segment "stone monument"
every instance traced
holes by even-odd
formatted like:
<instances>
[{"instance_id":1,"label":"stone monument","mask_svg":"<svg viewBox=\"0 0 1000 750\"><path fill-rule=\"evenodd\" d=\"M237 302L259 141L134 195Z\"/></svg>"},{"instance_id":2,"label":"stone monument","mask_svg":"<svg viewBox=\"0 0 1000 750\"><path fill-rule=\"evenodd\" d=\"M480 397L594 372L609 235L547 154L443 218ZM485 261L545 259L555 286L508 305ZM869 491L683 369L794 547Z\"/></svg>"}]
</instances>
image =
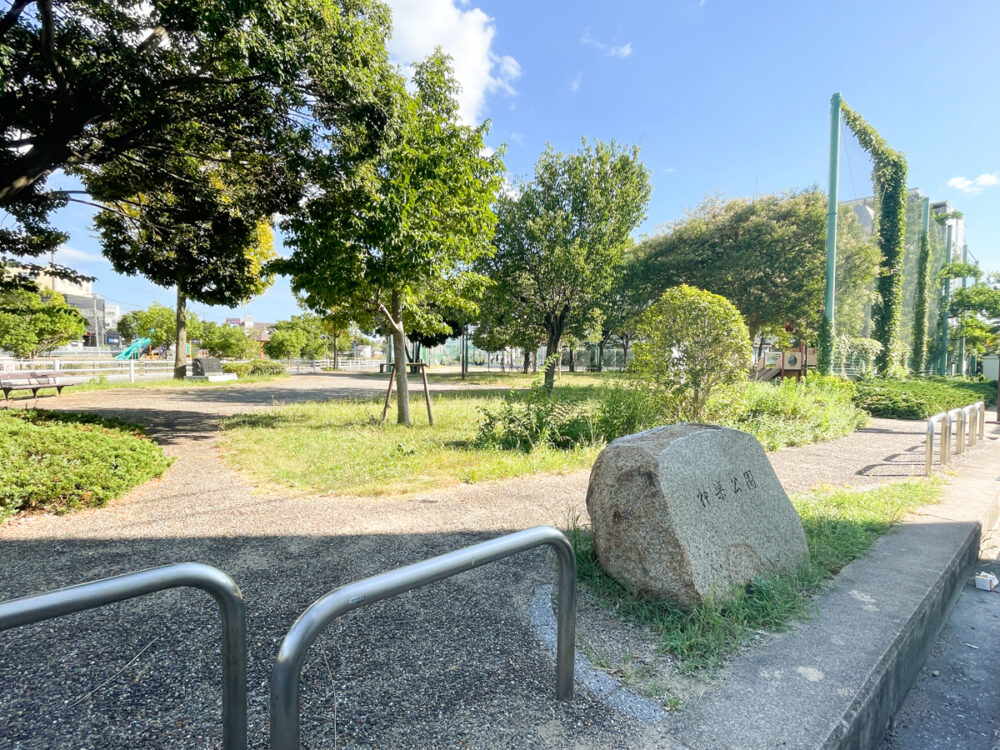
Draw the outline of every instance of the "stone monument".
<instances>
[{"instance_id":1,"label":"stone monument","mask_svg":"<svg viewBox=\"0 0 1000 750\"><path fill-rule=\"evenodd\" d=\"M726 596L733 588L747 584L753 577L776 568L790 572L807 557L807 546L801 523L758 441L752 435L733 429L701 424L679 424L657 428L615 440L602 451L593 466L586 500L598 556L606 572L630 590L691 606L711 596Z\"/></svg>"},{"instance_id":2,"label":"stone monument","mask_svg":"<svg viewBox=\"0 0 1000 750\"><path fill-rule=\"evenodd\" d=\"M211 357L197 357L192 360L192 375L186 377L187 380L205 380L213 382L236 380L238 376L234 373L224 373L219 359Z\"/></svg>"}]
</instances>

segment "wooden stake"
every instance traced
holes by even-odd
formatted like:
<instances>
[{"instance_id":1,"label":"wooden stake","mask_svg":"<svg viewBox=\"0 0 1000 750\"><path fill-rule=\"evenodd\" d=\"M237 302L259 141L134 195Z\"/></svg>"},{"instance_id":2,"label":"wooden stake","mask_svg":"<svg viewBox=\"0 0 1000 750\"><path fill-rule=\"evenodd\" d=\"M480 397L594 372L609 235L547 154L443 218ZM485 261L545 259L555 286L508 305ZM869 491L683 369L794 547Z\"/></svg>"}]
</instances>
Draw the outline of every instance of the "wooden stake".
<instances>
[{"instance_id":1,"label":"wooden stake","mask_svg":"<svg viewBox=\"0 0 1000 750\"><path fill-rule=\"evenodd\" d=\"M420 367L423 383L429 423L432 426L434 422L433 417L428 385L426 374L425 365L421 363Z\"/></svg>"},{"instance_id":2,"label":"wooden stake","mask_svg":"<svg viewBox=\"0 0 1000 750\"><path fill-rule=\"evenodd\" d=\"M389 384L386 395L381 421L384 422L386 418L395 379L395 375L392 369L387 368L389 371L390 376L389 380Z\"/></svg>"}]
</instances>

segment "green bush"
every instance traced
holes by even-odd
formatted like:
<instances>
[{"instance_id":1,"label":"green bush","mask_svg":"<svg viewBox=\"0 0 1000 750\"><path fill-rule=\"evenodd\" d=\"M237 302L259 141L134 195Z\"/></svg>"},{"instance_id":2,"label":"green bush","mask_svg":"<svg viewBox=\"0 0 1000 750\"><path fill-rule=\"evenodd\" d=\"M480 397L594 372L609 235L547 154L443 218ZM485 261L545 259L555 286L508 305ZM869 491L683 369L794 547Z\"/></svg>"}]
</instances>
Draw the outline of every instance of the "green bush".
<instances>
[{"instance_id":1,"label":"green bush","mask_svg":"<svg viewBox=\"0 0 1000 750\"><path fill-rule=\"evenodd\" d=\"M282 375L287 373L284 363L270 360L254 360L250 366L250 375Z\"/></svg>"},{"instance_id":2,"label":"green bush","mask_svg":"<svg viewBox=\"0 0 1000 750\"><path fill-rule=\"evenodd\" d=\"M713 417L710 406L713 394L723 390L743 387L747 382L752 349L747 327L738 309L724 297L687 285L671 287L642 314L636 327L639 340L635 347L634 371L651 387L659 391L659 398L672 421L702 422Z\"/></svg>"},{"instance_id":3,"label":"green bush","mask_svg":"<svg viewBox=\"0 0 1000 750\"><path fill-rule=\"evenodd\" d=\"M591 404L579 398L567 398L555 391L550 394L542 383L535 383L527 393L512 391L494 406L488 405L481 408L483 419L479 427L477 443L504 449L530 451L537 447L546 446L568 449L599 442L596 422Z\"/></svg>"},{"instance_id":4,"label":"green bush","mask_svg":"<svg viewBox=\"0 0 1000 750\"><path fill-rule=\"evenodd\" d=\"M866 424L869 416L852 403L856 386L850 381L835 377L811 376L800 381L786 379L777 384L765 383L751 383L739 399L730 397L717 409L721 414L720 423L751 433L769 450L833 439L847 435Z\"/></svg>"},{"instance_id":5,"label":"green bush","mask_svg":"<svg viewBox=\"0 0 1000 750\"><path fill-rule=\"evenodd\" d=\"M599 433L607 442L667 423L663 415L664 409L656 392L639 382L624 381L603 387L598 392L599 404L597 408L597 425Z\"/></svg>"},{"instance_id":6,"label":"green bush","mask_svg":"<svg viewBox=\"0 0 1000 750\"><path fill-rule=\"evenodd\" d=\"M250 375L252 366L251 363L243 362L227 362L222 364L222 369L224 373L231 374L235 374L239 377L246 377Z\"/></svg>"},{"instance_id":7,"label":"green bush","mask_svg":"<svg viewBox=\"0 0 1000 750\"><path fill-rule=\"evenodd\" d=\"M0 520L20 511L31 510L65 512L79 508L100 506L154 477L160 476L170 463L159 446L145 437L137 426L89 415L25 410L7 410L0 413Z\"/></svg>"},{"instance_id":8,"label":"green bush","mask_svg":"<svg viewBox=\"0 0 1000 750\"><path fill-rule=\"evenodd\" d=\"M990 404L996 401L996 381L982 381L966 378L927 377L902 380L884 378L859 381L854 399L856 405L873 416L879 417L917 420L926 419L938 413L980 401Z\"/></svg>"}]
</instances>

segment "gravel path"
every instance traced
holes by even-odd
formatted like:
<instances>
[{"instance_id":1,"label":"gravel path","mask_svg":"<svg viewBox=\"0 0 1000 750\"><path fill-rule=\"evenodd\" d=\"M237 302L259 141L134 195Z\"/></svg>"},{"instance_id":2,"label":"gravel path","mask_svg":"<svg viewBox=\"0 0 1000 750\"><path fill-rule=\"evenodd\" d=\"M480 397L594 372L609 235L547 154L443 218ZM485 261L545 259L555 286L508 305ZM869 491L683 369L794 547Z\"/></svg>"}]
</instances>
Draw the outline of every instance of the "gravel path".
<instances>
[{"instance_id":1,"label":"gravel path","mask_svg":"<svg viewBox=\"0 0 1000 750\"><path fill-rule=\"evenodd\" d=\"M108 507L64 516L30 516L0 526L0 600L170 562L196 560L217 566L235 578L248 602L251 747L266 747L267 676L278 642L297 615L321 594L343 583L515 530L541 524L564 526L576 515L583 516L587 471L458 487L406 497L375 499L264 494L254 491L220 461L213 446L219 417L281 402L367 395L382 391L384 378L330 374L248 386L157 391L117 390L38 399L36 406L114 415L144 424L176 461L166 474ZM541 551L481 568L348 615L329 629L309 654L303 684L303 746L422 747L664 747L645 726L609 708L581 689L572 705L554 700L554 664L532 635L528 612L533 590L556 576L549 552ZM107 747L210 748L219 746L218 624L212 603L201 592L173 591L0 634L0 748ZM772 454L774 467L790 492L820 484L867 484L922 471L922 431L919 423L875 420L870 428L842 440Z\"/></svg>"}]
</instances>

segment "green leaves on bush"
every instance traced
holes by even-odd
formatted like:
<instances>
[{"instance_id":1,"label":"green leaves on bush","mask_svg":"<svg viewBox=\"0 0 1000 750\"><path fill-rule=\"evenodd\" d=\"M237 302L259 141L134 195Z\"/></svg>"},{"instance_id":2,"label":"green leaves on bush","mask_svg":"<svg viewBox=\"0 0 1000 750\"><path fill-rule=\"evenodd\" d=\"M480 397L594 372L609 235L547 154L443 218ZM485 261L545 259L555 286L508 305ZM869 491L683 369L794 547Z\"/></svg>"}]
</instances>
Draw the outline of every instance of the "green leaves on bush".
<instances>
[{"instance_id":1,"label":"green leaves on bush","mask_svg":"<svg viewBox=\"0 0 1000 750\"><path fill-rule=\"evenodd\" d=\"M250 362L231 362L223 363L222 368L224 373L235 373L239 377L244 377L264 375L281 375L286 373L285 366L280 362L269 360L257 360Z\"/></svg>"},{"instance_id":2,"label":"green leaves on bush","mask_svg":"<svg viewBox=\"0 0 1000 750\"><path fill-rule=\"evenodd\" d=\"M145 437L137 427L120 422L89 415L11 409L0 413L0 520L20 511L33 510L64 512L79 508L100 506L154 477L160 476L170 463L159 446Z\"/></svg>"},{"instance_id":3,"label":"green leaves on bush","mask_svg":"<svg viewBox=\"0 0 1000 750\"><path fill-rule=\"evenodd\" d=\"M905 380L889 379L876 379L858 382L854 404L875 417L921 420L939 413L980 401L990 404L995 403L997 392L996 381L981 381L959 378L928 377Z\"/></svg>"},{"instance_id":4,"label":"green leaves on bush","mask_svg":"<svg viewBox=\"0 0 1000 750\"><path fill-rule=\"evenodd\" d=\"M530 451L537 447L548 446L567 449L600 442L592 403L578 399L569 399L556 394L550 394L542 383L535 383L527 393L512 391L495 406L488 405L481 408L483 419L480 425L477 440L481 444L507 449Z\"/></svg>"}]
</instances>

